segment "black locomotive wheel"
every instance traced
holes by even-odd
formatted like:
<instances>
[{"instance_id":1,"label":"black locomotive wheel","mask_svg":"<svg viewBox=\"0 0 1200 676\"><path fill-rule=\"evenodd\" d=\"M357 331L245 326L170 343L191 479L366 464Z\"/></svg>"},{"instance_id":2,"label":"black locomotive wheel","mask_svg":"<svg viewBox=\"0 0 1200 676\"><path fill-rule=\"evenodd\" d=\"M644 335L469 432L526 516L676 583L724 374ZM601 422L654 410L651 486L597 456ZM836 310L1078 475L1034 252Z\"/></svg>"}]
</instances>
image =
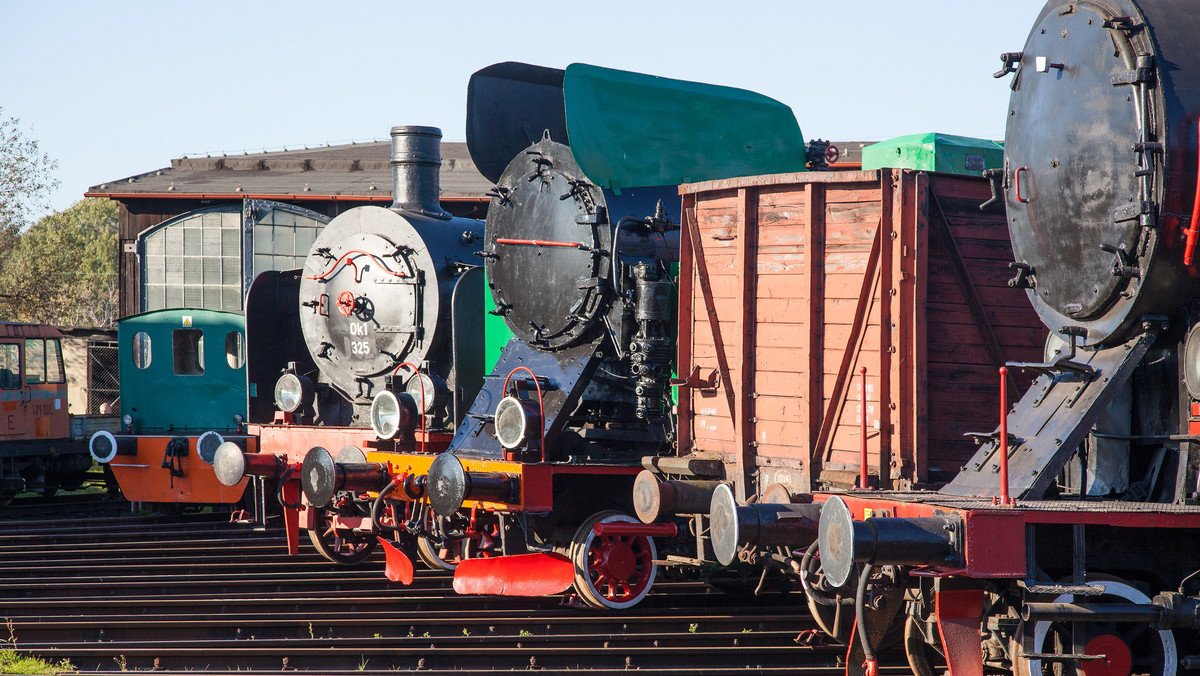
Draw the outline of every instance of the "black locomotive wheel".
<instances>
[{"instance_id":1,"label":"black locomotive wheel","mask_svg":"<svg viewBox=\"0 0 1200 676\"><path fill-rule=\"evenodd\" d=\"M589 605L600 608L617 609L629 608L640 602L650 590L657 572L654 562L657 552L652 538L641 536L597 536L593 530L596 524L613 522L639 523L634 519L616 510L605 510L592 515L578 528L572 540L570 557L575 567L574 587L581 598Z\"/></svg>"},{"instance_id":2,"label":"black locomotive wheel","mask_svg":"<svg viewBox=\"0 0 1200 676\"><path fill-rule=\"evenodd\" d=\"M1179 656L1174 636L1170 630L1157 631L1146 625L1133 623L1087 623L1082 625L1084 632L1084 654L1105 656L1098 659L1078 662L1023 658L1019 645L1013 647L1013 671L1019 676L1110 676L1114 674L1145 674L1149 676L1173 676L1177 673ZM1034 653L1039 654L1074 654L1070 623L1038 622L1034 626ZM1118 579L1106 577L1087 581L1091 586L1103 586L1105 594L1082 599L1088 603L1145 604L1151 599L1133 585ZM1077 601L1073 595L1066 594L1053 599L1053 603L1071 603Z\"/></svg>"},{"instance_id":3,"label":"black locomotive wheel","mask_svg":"<svg viewBox=\"0 0 1200 676\"><path fill-rule=\"evenodd\" d=\"M936 631L929 631L930 627L926 626L924 621L910 615L906 620L904 631L904 647L909 666L915 676L934 676L935 672L932 666L931 653L936 652L944 664L944 659L940 645L933 645L928 642L929 637L937 637Z\"/></svg>"},{"instance_id":4,"label":"black locomotive wheel","mask_svg":"<svg viewBox=\"0 0 1200 676\"><path fill-rule=\"evenodd\" d=\"M350 529L336 528L331 514L326 510L309 506L309 509L315 509L315 528L308 531L309 538L315 548L329 561L342 565L354 565L369 557L374 550L377 540L372 536L355 534Z\"/></svg>"},{"instance_id":5,"label":"black locomotive wheel","mask_svg":"<svg viewBox=\"0 0 1200 676\"><path fill-rule=\"evenodd\" d=\"M463 540L450 540L443 544L436 543L430 538L420 537L417 542L417 553L422 562L432 570L440 570L453 571L463 559Z\"/></svg>"}]
</instances>

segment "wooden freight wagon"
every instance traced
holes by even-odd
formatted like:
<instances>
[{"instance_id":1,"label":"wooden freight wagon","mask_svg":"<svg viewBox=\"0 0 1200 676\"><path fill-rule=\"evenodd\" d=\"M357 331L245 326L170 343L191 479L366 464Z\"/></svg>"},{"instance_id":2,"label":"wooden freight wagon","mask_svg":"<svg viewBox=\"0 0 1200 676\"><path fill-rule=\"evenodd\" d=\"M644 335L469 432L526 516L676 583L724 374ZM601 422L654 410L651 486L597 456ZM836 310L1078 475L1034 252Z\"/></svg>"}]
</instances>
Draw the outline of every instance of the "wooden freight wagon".
<instances>
[{"instance_id":1,"label":"wooden freight wagon","mask_svg":"<svg viewBox=\"0 0 1200 676\"><path fill-rule=\"evenodd\" d=\"M860 467L861 367L866 369L867 444L871 482L885 488L921 487L947 482L977 448L963 433L994 430L1000 418L998 368L1006 361L1040 361L1045 333L1023 291L1009 288L1011 250L1002 206L981 210L991 191L983 178L884 168L874 171L780 174L683 185L679 347L679 452L724 460L729 478L737 477L738 501L778 483L793 493L853 485ZM1013 402L1019 387L1009 386Z\"/></svg>"}]
</instances>

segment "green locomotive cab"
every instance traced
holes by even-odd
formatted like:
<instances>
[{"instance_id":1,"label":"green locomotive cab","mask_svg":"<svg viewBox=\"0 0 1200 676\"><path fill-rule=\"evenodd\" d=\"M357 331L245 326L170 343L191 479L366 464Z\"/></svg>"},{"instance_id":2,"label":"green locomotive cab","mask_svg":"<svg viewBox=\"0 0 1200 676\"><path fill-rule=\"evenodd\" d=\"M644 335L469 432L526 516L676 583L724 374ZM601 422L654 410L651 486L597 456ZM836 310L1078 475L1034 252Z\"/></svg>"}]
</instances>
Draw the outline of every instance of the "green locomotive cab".
<instances>
[{"instance_id":1,"label":"green locomotive cab","mask_svg":"<svg viewBox=\"0 0 1200 676\"><path fill-rule=\"evenodd\" d=\"M217 504L238 502L245 490L244 482L230 488L219 483L207 462L225 440L254 448L256 441L244 433L247 402L245 319L241 313L200 309L166 309L129 316L117 323L120 354L122 416L120 433L100 432L93 436L89 446L93 457L111 469L127 500L139 502Z\"/></svg>"}]
</instances>

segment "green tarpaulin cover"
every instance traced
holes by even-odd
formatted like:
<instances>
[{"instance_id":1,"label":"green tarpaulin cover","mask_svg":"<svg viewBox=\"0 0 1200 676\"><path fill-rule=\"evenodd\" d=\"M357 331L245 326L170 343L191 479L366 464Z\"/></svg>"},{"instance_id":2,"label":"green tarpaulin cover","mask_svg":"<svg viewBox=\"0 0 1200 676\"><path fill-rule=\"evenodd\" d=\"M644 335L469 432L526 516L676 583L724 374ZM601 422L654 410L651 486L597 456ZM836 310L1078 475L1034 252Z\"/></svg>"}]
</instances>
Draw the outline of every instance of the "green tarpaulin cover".
<instances>
[{"instance_id":1,"label":"green tarpaulin cover","mask_svg":"<svg viewBox=\"0 0 1200 676\"><path fill-rule=\"evenodd\" d=\"M574 63L566 69L563 85L568 136L573 153L582 171L599 186L612 189L667 185L741 176L805 171L805 142L792 110L778 100L746 90L665 78Z\"/></svg>"},{"instance_id":2,"label":"green tarpaulin cover","mask_svg":"<svg viewBox=\"0 0 1200 676\"><path fill-rule=\"evenodd\" d=\"M999 168L1003 163L1003 144L997 141L937 133L925 133L898 137L864 147L862 151L862 168L867 171L882 168L904 168L938 172L980 176L984 169Z\"/></svg>"}]
</instances>

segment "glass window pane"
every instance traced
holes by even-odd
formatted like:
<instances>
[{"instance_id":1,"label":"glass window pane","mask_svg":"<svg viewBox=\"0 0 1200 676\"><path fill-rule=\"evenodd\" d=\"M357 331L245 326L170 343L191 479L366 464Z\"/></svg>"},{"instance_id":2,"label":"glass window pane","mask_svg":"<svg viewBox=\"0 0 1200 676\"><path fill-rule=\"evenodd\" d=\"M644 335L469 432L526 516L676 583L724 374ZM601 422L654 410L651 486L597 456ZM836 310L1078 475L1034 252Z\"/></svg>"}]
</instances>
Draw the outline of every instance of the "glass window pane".
<instances>
[{"instance_id":1,"label":"glass window pane","mask_svg":"<svg viewBox=\"0 0 1200 676\"><path fill-rule=\"evenodd\" d=\"M145 293L144 303L146 311L156 310L165 308L165 286L157 285L159 286L150 286L146 288Z\"/></svg>"},{"instance_id":2,"label":"glass window pane","mask_svg":"<svg viewBox=\"0 0 1200 676\"><path fill-rule=\"evenodd\" d=\"M203 231L192 227L185 227L184 231L184 253L193 256L199 256L203 254L202 243L202 239Z\"/></svg>"},{"instance_id":3,"label":"glass window pane","mask_svg":"<svg viewBox=\"0 0 1200 676\"><path fill-rule=\"evenodd\" d=\"M203 354L203 332L199 329L175 329L172 333L174 373L178 375L202 375L204 371Z\"/></svg>"},{"instance_id":4,"label":"glass window pane","mask_svg":"<svg viewBox=\"0 0 1200 676\"><path fill-rule=\"evenodd\" d=\"M182 286L184 307L194 308L199 307L205 307L203 303L203 295L202 291L203 287L201 284ZM215 308L205 308L208 309L217 309Z\"/></svg>"},{"instance_id":5,"label":"glass window pane","mask_svg":"<svg viewBox=\"0 0 1200 676\"><path fill-rule=\"evenodd\" d=\"M232 368L236 370L241 368L245 363L245 351L243 334L237 331L232 331L227 334L225 343L227 364Z\"/></svg>"},{"instance_id":6,"label":"glass window pane","mask_svg":"<svg viewBox=\"0 0 1200 676\"><path fill-rule=\"evenodd\" d=\"M20 369L20 352L19 345L11 343L0 344L0 389L17 389L21 388Z\"/></svg>"},{"instance_id":7,"label":"glass window pane","mask_svg":"<svg viewBox=\"0 0 1200 676\"><path fill-rule=\"evenodd\" d=\"M222 254L228 256L240 256L241 250L241 241L240 232L235 229L227 229L222 231Z\"/></svg>"},{"instance_id":8,"label":"glass window pane","mask_svg":"<svg viewBox=\"0 0 1200 676\"><path fill-rule=\"evenodd\" d=\"M46 383L45 345L43 339L31 339L25 339L25 361L26 383L31 385Z\"/></svg>"},{"instance_id":9,"label":"glass window pane","mask_svg":"<svg viewBox=\"0 0 1200 676\"><path fill-rule=\"evenodd\" d=\"M46 383L65 383L65 373L61 348L60 339L48 339L45 344L46 350L45 360L46 364Z\"/></svg>"},{"instance_id":10,"label":"glass window pane","mask_svg":"<svg viewBox=\"0 0 1200 676\"><path fill-rule=\"evenodd\" d=\"M131 346L134 366L140 369L145 369L149 367L152 358L151 347L151 338L146 332L142 331L134 335Z\"/></svg>"}]
</instances>

